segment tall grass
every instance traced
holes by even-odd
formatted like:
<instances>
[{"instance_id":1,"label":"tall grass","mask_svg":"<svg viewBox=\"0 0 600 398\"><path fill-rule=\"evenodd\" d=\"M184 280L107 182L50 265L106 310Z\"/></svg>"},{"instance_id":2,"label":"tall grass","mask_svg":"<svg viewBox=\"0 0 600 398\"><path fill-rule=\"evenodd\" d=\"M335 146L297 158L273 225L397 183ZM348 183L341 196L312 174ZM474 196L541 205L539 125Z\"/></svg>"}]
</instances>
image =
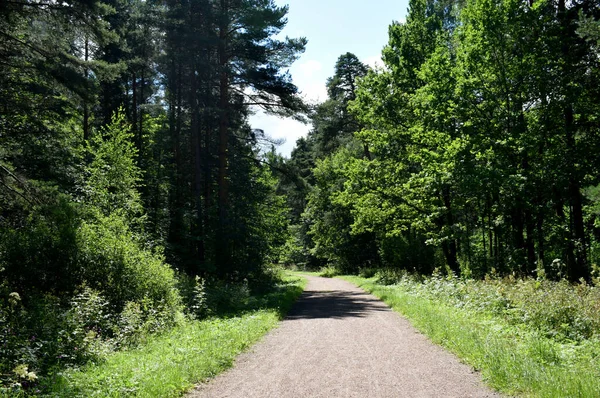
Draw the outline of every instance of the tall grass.
<instances>
[{"instance_id":1,"label":"tall grass","mask_svg":"<svg viewBox=\"0 0 600 398\"><path fill-rule=\"evenodd\" d=\"M266 332L275 327L302 291L306 282L302 277L288 275L276 291L254 298L251 307L238 314L222 319L215 317L201 321L188 321L164 334L150 338L147 344L128 351L123 351L112 355L104 362L62 372L51 379L47 380L40 396L65 397L175 397L190 389L194 384L212 377L231 366L236 356L261 338Z\"/></svg>"},{"instance_id":2,"label":"tall grass","mask_svg":"<svg viewBox=\"0 0 600 398\"><path fill-rule=\"evenodd\" d=\"M564 335L553 338L546 328L537 327L527 321L517 322L499 315L500 311L491 311L482 298L480 302L467 293L460 299L449 299L447 293L454 289L440 287L440 282L435 286L415 280L406 279L401 283L387 286L377 283L377 278L368 279L354 276L344 278L379 297L393 308L407 317L415 327L428 336L435 342L447 348L476 369L480 370L485 380L493 387L506 394L542 397L600 397L600 340L594 335L574 341ZM547 313L554 313L557 308L547 308ZM478 287L483 290L484 283ZM479 297L488 297L482 293ZM510 307L505 309L510 313Z\"/></svg>"}]
</instances>

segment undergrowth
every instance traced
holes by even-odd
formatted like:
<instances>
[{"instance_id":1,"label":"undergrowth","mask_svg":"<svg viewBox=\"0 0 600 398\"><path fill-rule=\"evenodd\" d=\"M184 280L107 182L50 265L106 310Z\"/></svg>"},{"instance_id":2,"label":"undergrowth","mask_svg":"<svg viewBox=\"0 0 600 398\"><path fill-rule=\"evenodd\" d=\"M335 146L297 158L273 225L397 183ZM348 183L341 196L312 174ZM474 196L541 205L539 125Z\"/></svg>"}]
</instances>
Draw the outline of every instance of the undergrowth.
<instances>
[{"instance_id":1,"label":"undergrowth","mask_svg":"<svg viewBox=\"0 0 600 398\"><path fill-rule=\"evenodd\" d=\"M388 270L379 272L370 279L356 276L344 278L371 292L407 317L418 329L480 371L488 383L504 393L540 397L585 397L600 396L600 294L599 288L584 284L573 286L568 283L529 279L525 280L489 278L482 281L443 276L438 273L426 278Z\"/></svg>"},{"instance_id":2,"label":"undergrowth","mask_svg":"<svg viewBox=\"0 0 600 398\"><path fill-rule=\"evenodd\" d=\"M192 284L190 300L195 306L189 307L191 312L174 326L160 333L149 334L130 331L144 338L118 352L106 351L87 361L85 365L66 368L57 368L46 376L42 376L33 389L0 391L0 397L26 396L55 397L162 397L177 396L197 383L213 376L230 366L236 356L277 324L304 289L305 280L299 277L286 275L270 288L256 295L245 285L214 284L209 287L199 280ZM125 320L119 333L128 334L127 323L138 325L137 320ZM131 309L128 315L135 318L137 309ZM25 368L23 378L27 377Z\"/></svg>"},{"instance_id":3,"label":"undergrowth","mask_svg":"<svg viewBox=\"0 0 600 398\"><path fill-rule=\"evenodd\" d=\"M342 272L336 267L332 265L329 265L322 268L321 269L319 273L319 276L327 278L331 278L337 276L342 275Z\"/></svg>"}]
</instances>

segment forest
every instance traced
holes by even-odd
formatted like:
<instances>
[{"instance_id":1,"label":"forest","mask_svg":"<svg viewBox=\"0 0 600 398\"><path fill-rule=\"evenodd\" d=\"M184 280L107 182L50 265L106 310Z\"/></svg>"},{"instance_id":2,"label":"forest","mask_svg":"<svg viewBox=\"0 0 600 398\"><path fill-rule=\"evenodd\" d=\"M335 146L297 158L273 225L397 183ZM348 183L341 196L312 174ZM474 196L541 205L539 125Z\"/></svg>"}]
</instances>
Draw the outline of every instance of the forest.
<instances>
[{"instance_id":1,"label":"forest","mask_svg":"<svg viewBox=\"0 0 600 398\"><path fill-rule=\"evenodd\" d=\"M292 211L291 226L296 239L288 252L293 261L334 265L349 273L364 267L398 267L428 275L436 268L478 279L492 272L502 275L537 276L588 282L597 275L600 252L599 107L599 7L593 2L453 1L426 1L412 0L406 22L389 26L389 42L382 52L384 67L371 71L352 54L341 55L328 84L329 99L315 108L312 118L314 130L298 143L288 162L303 182L282 184Z\"/></svg>"},{"instance_id":2,"label":"forest","mask_svg":"<svg viewBox=\"0 0 600 398\"><path fill-rule=\"evenodd\" d=\"M1 0L0 5L0 394L42 394L63 370L101 362L109 356L190 323L254 305L263 309L277 294L286 295L280 267L320 270L330 274L386 275L398 282L398 275L445 276L471 282L507 278L565 283L589 288L600 284L600 9L596 0L410 0L406 21L389 25L389 41L382 52L383 65L372 69L343 48L327 85L328 99L318 104L307 104L288 71L309 44L305 38L282 38L288 8L271 0ZM249 116L258 110L312 124L310 134L298 140L289 159L277 153L277 141L249 125ZM597 316L586 330L574 340L596 336Z\"/></svg>"},{"instance_id":3,"label":"forest","mask_svg":"<svg viewBox=\"0 0 600 398\"><path fill-rule=\"evenodd\" d=\"M272 144L262 131L252 130L246 121L252 105L271 113L302 118L308 112L286 69L305 50L305 38L274 39L286 24L287 7L277 7L271 0L171 1L40 1L18 0L0 2L0 372L2 386L27 386L52 369L83 364L98 357L102 341L111 340L111 350L126 347L145 335L170 329L184 313L202 317L204 287L221 292L221 302L230 296L228 285L250 286L253 291L269 288L272 277L265 265L276 262L279 246L284 245L287 225L285 199L275 191L277 182L265 152Z\"/></svg>"}]
</instances>

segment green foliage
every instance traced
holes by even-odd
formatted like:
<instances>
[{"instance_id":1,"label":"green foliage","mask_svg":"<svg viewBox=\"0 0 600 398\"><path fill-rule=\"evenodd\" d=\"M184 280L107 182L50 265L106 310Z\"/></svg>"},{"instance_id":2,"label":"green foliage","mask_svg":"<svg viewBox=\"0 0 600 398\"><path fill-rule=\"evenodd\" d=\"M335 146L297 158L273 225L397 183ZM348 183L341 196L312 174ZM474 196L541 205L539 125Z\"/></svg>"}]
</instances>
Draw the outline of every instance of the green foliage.
<instances>
[{"instance_id":1,"label":"green foliage","mask_svg":"<svg viewBox=\"0 0 600 398\"><path fill-rule=\"evenodd\" d=\"M343 189L346 179L344 172L352 155L349 150L340 150L334 155L317 162L317 165L313 171L315 179L315 186L308 196L308 202L303 218L310 226L308 234L312 236L314 246L311 250L311 254L332 263L346 272L357 270L359 266L365 266L377 261L377 251L373 232L367 231L355 232L352 223L353 219L350 205L345 201L343 197L339 197L339 192Z\"/></svg>"},{"instance_id":2,"label":"green foliage","mask_svg":"<svg viewBox=\"0 0 600 398\"><path fill-rule=\"evenodd\" d=\"M147 344L138 349L121 352L112 356L104 363L79 370L71 370L56 376L49 388L52 396L67 397L141 396L146 397L178 396L184 391L190 389L196 383L214 376L232 365L235 357L277 324L277 316L271 311L257 311L237 317L188 322L172 330L167 334L152 338Z\"/></svg>"},{"instance_id":3,"label":"green foliage","mask_svg":"<svg viewBox=\"0 0 600 398\"><path fill-rule=\"evenodd\" d=\"M397 236L384 237L379 244L380 248L380 254L382 265L386 268L398 268L424 274L430 273L436 265L436 252L434 247L425 244L424 239L417 234L410 234L407 233Z\"/></svg>"},{"instance_id":4,"label":"green foliage","mask_svg":"<svg viewBox=\"0 0 600 398\"><path fill-rule=\"evenodd\" d=\"M372 268L364 267L359 270L359 276L365 278L371 278L375 276L377 274L378 270L377 268Z\"/></svg>"},{"instance_id":5,"label":"green foliage","mask_svg":"<svg viewBox=\"0 0 600 398\"><path fill-rule=\"evenodd\" d=\"M182 392L189 389L195 384L215 376L233 364L233 359L276 325L300 294L306 281L297 276L286 276L271 292L258 296L252 296L243 312L236 312L225 318L215 318L187 321L163 334L149 338L146 344L137 348L117 353L108 357L106 361L79 369L73 369L46 380L44 386L50 395L60 397L119 396L126 395L130 396L151 397L179 396Z\"/></svg>"},{"instance_id":6,"label":"green foliage","mask_svg":"<svg viewBox=\"0 0 600 398\"><path fill-rule=\"evenodd\" d=\"M342 274L341 270L333 265L329 265L329 266L324 267L320 270L319 275L319 276L327 278L331 278Z\"/></svg>"},{"instance_id":7,"label":"green foliage","mask_svg":"<svg viewBox=\"0 0 600 398\"><path fill-rule=\"evenodd\" d=\"M239 195L239 200L230 206L228 220L222 227L228 233L229 259L227 263L222 264L215 270L215 274L236 282L241 282L246 279L251 282L262 277L267 265L278 261L281 251L288 237L287 218L287 209L284 196L276 192L277 180L268 166L248 160L244 163L240 161L236 170L232 172L232 195Z\"/></svg>"},{"instance_id":8,"label":"green foliage","mask_svg":"<svg viewBox=\"0 0 600 398\"><path fill-rule=\"evenodd\" d=\"M56 2L43 0L34 4L9 3L1 8L0 39L3 67L0 71L0 206L0 339L0 388L16 384L7 394L20 394L19 388L34 393L36 375L43 379L68 367L100 362L111 352L144 344L150 337L179 324L186 302L188 315L198 318L251 306L255 292L271 290L279 274L265 264L277 261L288 236L286 199L277 191L269 157L262 149L264 137L248 127L249 102L261 102L269 113L303 118L297 113L307 111L288 75L284 72L305 48L306 39L273 39L286 26L287 7L277 7L274 2L151 2L139 0L73 1ZM174 268L188 275L176 279ZM227 31L227 40L217 37Z\"/></svg>"},{"instance_id":9,"label":"green foliage","mask_svg":"<svg viewBox=\"0 0 600 398\"><path fill-rule=\"evenodd\" d=\"M72 292L81 281L82 270L77 261L77 238L81 220L81 208L66 195L57 192L56 188L42 188L36 193L41 202L34 204L28 204L21 208L21 221L18 225L5 223L0 224L0 262L5 270L6 282L10 289L22 293L35 291L59 293Z\"/></svg>"},{"instance_id":10,"label":"green foliage","mask_svg":"<svg viewBox=\"0 0 600 398\"><path fill-rule=\"evenodd\" d=\"M193 294L192 299L192 304L190 308L191 313L198 319L202 318L207 314L208 310L206 287L206 281L200 277L196 276L194 282Z\"/></svg>"},{"instance_id":11,"label":"green foliage","mask_svg":"<svg viewBox=\"0 0 600 398\"><path fill-rule=\"evenodd\" d=\"M303 243L303 235L301 230L300 232L300 226L296 225L289 225L289 231L288 238L281 250L280 259L281 263L287 266L300 265L300 266L305 265L310 261L310 254Z\"/></svg>"},{"instance_id":12,"label":"green foliage","mask_svg":"<svg viewBox=\"0 0 600 398\"><path fill-rule=\"evenodd\" d=\"M84 279L89 286L103 292L111 304L119 309L123 308L127 302L148 299L152 305L158 308L164 307L174 315L179 307L179 295L176 289L176 282L173 271L164 261L163 256L159 253L153 253L143 248L123 218L117 215L106 216L98 215L93 222L83 222L79 230L77 244L80 250L78 258L85 266Z\"/></svg>"},{"instance_id":13,"label":"green foliage","mask_svg":"<svg viewBox=\"0 0 600 398\"><path fill-rule=\"evenodd\" d=\"M28 295L22 300L16 300L12 297L21 297L15 292L6 295L2 293L0 304L0 336L2 359L0 363L0 391L5 388L15 393L23 388L30 389L35 386L37 378L45 378L62 368L101 362L117 349L136 346L146 341L149 335L166 330L176 324L182 318L165 306L155 305L148 299L127 302L121 313L116 312L107 299L97 291L84 286L64 305L57 297L49 295ZM18 367L26 367L36 375L36 380L23 377L13 371Z\"/></svg>"},{"instance_id":14,"label":"green foliage","mask_svg":"<svg viewBox=\"0 0 600 398\"><path fill-rule=\"evenodd\" d=\"M133 135L130 130L130 126L126 122L124 113L121 109L113 115L110 124L94 134L89 144L88 151L91 160L85 169L85 177L84 198L87 203L98 208L104 215L119 214L131 222L141 215L142 209L138 188L142 174L136 162L137 152L132 141Z\"/></svg>"},{"instance_id":15,"label":"green foliage","mask_svg":"<svg viewBox=\"0 0 600 398\"><path fill-rule=\"evenodd\" d=\"M384 269L377 272L377 283L396 286L409 294L445 303L447 305L494 316L511 325L522 326L561 343L582 342L599 339L600 323L600 288L586 284L572 285L565 281L555 282L542 279L524 279L488 277L484 280L458 278L454 275L444 276L437 271L430 277L417 277L406 272L399 272L392 269Z\"/></svg>"},{"instance_id":16,"label":"green foliage","mask_svg":"<svg viewBox=\"0 0 600 398\"><path fill-rule=\"evenodd\" d=\"M599 136L595 127L600 101L595 88L598 84L598 34L596 14L581 4L531 3L509 0L436 1L411 0L406 22L390 25L389 42L381 54L386 68L356 73L353 80L337 72L351 70L348 53L339 59L335 75L328 83L330 99L316 109L313 122L315 129L307 139L299 142L298 156L313 152L313 186L306 196L305 219L312 254L351 271L363 266L351 242L362 234L371 242L363 242L372 262L428 274L437 266L465 276L482 277L494 269L500 274L530 276L543 271L548 279L591 280L598 255L597 197Z\"/></svg>"},{"instance_id":17,"label":"green foliage","mask_svg":"<svg viewBox=\"0 0 600 398\"><path fill-rule=\"evenodd\" d=\"M60 345L63 345L58 356L63 363L76 364L83 364L89 361L97 361L104 357L110 350L110 344L101 339L110 337L113 327L113 317L109 308L109 303L100 293L89 288L85 287L70 300L69 306L62 316L64 321L56 337Z\"/></svg>"}]
</instances>

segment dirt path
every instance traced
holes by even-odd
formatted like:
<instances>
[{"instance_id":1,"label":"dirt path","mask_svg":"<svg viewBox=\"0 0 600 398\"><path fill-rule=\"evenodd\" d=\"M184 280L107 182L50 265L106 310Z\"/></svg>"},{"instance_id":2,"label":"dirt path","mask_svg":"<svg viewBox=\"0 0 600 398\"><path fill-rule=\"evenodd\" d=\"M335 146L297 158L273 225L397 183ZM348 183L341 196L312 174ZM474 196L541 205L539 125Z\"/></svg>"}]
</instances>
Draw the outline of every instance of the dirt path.
<instances>
[{"instance_id":1,"label":"dirt path","mask_svg":"<svg viewBox=\"0 0 600 398\"><path fill-rule=\"evenodd\" d=\"M249 352L240 357L233 368L209 383L200 386L188 397L238 397L242 398L259 397L386 397L498 397L481 383L480 376L443 349L433 344L417 331L403 318L373 296L345 281L308 276L309 282L306 290L279 328L269 334Z\"/></svg>"}]
</instances>

